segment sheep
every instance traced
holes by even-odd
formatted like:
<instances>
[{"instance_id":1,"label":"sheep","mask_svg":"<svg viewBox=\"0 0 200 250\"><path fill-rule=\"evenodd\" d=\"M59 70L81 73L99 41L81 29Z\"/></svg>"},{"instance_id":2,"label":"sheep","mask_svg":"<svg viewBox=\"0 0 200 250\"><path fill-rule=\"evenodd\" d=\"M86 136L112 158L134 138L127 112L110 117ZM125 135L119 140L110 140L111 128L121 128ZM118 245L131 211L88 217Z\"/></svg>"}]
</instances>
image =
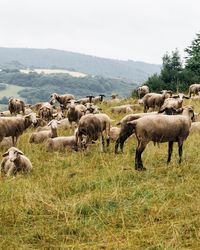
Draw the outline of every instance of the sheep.
<instances>
[{"instance_id":1,"label":"sheep","mask_svg":"<svg viewBox=\"0 0 200 250\"><path fill-rule=\"evenodd\" d=\"M121 153L123 153L123 149L125 141L133 134L133 129L131 125L127 123L130 121L132 121L148 115L152 115L159 114L156 112L150 112L148 113L143 113L131 114L127 115L119 122L115 125L121 125L121 127L120 132L115 144L115 154L119 153L118 152L118 148L120 144L120 146Z\"/></svg>"},{"instance_id":2,"label":"sheep","mask_svg":"<svg viewBox=\"0 0 200 250\"><path fill-rule=\"evenodd\" d=\"M45 104L44 102L39 110L39 114L38 112L39 117L40 117L45 120L48 121L49 121L53 118L52 114L53 116L53 108L51 104L47 102L45 102Z\"/></svg>"},{"instance_id":3,"label":"sheep","mask_svg":"<svg viewBox=\"0 0 200 250\"><path fill-rule=\"evenodd\" d=\"M47 151L60 151L66 149L64 148L69 148L73 150L77 150L76 143L76 138L73 134L73 136L65 136L53 138L48 139L46 143L46 147Z\"/></svg>"},{"instance_id":4,"label":"sheep","mask_svg":"<svg viewBox=\"0 0 200 250\"><path fill-rule=\"evenodd\" d=\"M131 112L132 114L133 111L131 107L131 105L120 105L122 106L118 106L112 107L110 108L110 112L119 114L122 113L126 113Z\"/></svg>"},{"instance_id":5,"label":"sheep","mask_svg":"<svg viewBox=\"0 0 200 250\"><path fill-rule=\"evenodd\" d=\"M78 124L79 121L81 117L85 114L86 110L86 107L83 105L82 104L78 105L73 104L69 104L68 108L67 117L69 121L69 122L72 126L72 122L74 122Z\"/></svg>"},{"instance_id":6,"label":"sheep","mask_svg":"<svg viewBox=\"0 0 200 250\"><path fill-rule=\"evenodd\" d=\"M22 100L14 98L10 98L9 101L8 106L8 110L9 110L11 115L14 114L14 115L19 114L20 114L20 112L21 110L24 116L25 112L25 104Z\"/></svg>"},{"instance_id":7,"label":"sheep","mask_svg":"<svg viewBox=\"0 0 200 250\"><path fill-rule=\"evenodd\" d=\"M60 104L60 105L64 105L62 106L66 107L67 103L71 100L75 99L74 95L70 94L59 95L56 93L52 93L54 94L51 94L50 104L54 104L57 100Z\"/></svg>"},{"instance_id":8,"label":"sheep","mask_svg":"<svg viewBox=\"0 0 200 250\"><path fill-rule=\"evenodd\" d=\"M86 114L93 113L91 114L95 114L100 113L100 112L102 109L92 103L87 103L85 104L86 110Z\"/></svg>"},{"instance_id":9,"label":"sheep","mask_svg":"<svg viewBox=\"0 0 200 250\"><path fill-rule=\"evenodd\" d=\"M146 169L143 165L141 157L142 153L146 147L149 141L157 142L161 143L168 142L168 155L167 164L169 164L171 160L171 157L173 149L173 143L176 142L178 143L179 160L179 164L182 162L183 143L187 138L189 134L192 121L194 117L194 112L192 106L185 106L183 111L181 115L170 116L168 115L163 115L157 114L159 115L146 116L133 121L128 122L132 127L137 138L138 144L135 155L135 169L141 171Z\"/></svg>"},{"instance_id":10,"label":"sheep","mask_svg":"<svg viewBox=\"0 0 200 250\"><path fill-rule=\"evenodd\" d=\"M58 125L58 129L62 129L66 130L71 128L71 126L69 122L68 118L63 118L65 119L60 120ZM44 131L51 130L50 126L39 126L36 131L38 132L40 131Z\"/></svg>"},{"instance_id":11,"label":"sheep","mask_svg":"<svg viewBox=\"0 0 200 250\"><path fill-rule=\"evenodd\" d=\"M33 126L36 127L43 127L47 125L47 121L46 121L43 119L39 117L36 117L37 121L35 125Z\"/></svg>"},{"instance_id":12,"label":"sheep","mask_svg":"<svg viewBox=\"0 0 200 250\"><path fill-rule=\"evenodd\" d=\"M103 102L103 98L106 96L104 94L100 94L100 95L93 98L92 102L95 104L102 103Z\"/></svg>"},{"instance_id":13,"label":"sheep","mask_svg":"<svg viewBox=\"0 0 200 250\"><path fill-rule=\"evenodd\" d=\"M161 108L160 107L159 113L161 113L167 110L177 110L182 108L183 100L181 99L167 98L164 102L164 103Z\"/></svg>"},{"instance_id":14,"label":"sheep","mask_svg":"<svg viewBox=\"0 0 200 250\"><path fill-rule=\"evenodd\" d=\"M11 136L12 138L13 145L16 145L18 138L31 124L36 124L37 122L35 113L32 113L23 117L1 117L0 120L0 142L2 141L4 137L8 137Z\"/></svg>"},{"instance_id":15,"label":"sheep","mask_svg":"<svg viewBox=\"0 0 200 250\"><path fill-rule=\"evenodd\" d=\"M109 138L109 134L111 122L112 121L107 114L88 114L83 116L82 116L79 122L77 131L76 136L76 142L77 146L81 146L82 148L86 148L88 143L91 141L96 141L100 136L101 142L101 150L105 152L104 136L104 132L106 136L107 146L108 148L110 140Z\"/></svg>"},{"instance_id":16,"label":"sheep","mask_svg":"<svg viewBox=\"0 0 200 250\"><path fill-rule=\"evenodd\" d=\"M190 98L192 94L194 95L198 95L198 94L200 91L200 84L192 84L193 85L190 85L189 89L189 93L188 94Z\"/></svg>"},{"instance_id":17,"label":"sheep","mask_svg":"<svg viewBox=\"0 0 200 250\"><path fill-rule=\"evenodd\" d=\"M7 176L15 175L19 172L25 173L25 174L31 171L33 167L31 161L24 155L22 151L21 152L18 148L12 147L11 146L3 155L4 158L1 163L1 172Z\"/></svg>"},{"instance_id":18,"label":"sheep","mask_svg":"<svg viewBox=\"0 0 200 250\"><path fill-rule=\"evenodd\" d=\"M190 134L197 133L199 133L200 135L200 122L194 122L191 124L190 133Z\"/></svg>"},{"instance_id":19,"label":"sheep","mask_svg":"<svg viewBox=\"0 0 200 250\"><path fill-rule=\"evenodd\" d=\"M145 96L145 95L149 93L149 87L145 85L142 86L137 89L137 91L138 97L141 98Z\"/></svg>"},{"instance_id":20,"label":"sheep","mask_svg":"<svg viewBox=\"0 0 200 250\"><path fill-rule=\"evenodd\" d=\"M159 111L165 100L165 99L170 97L171 94L172 96L172 91L163 90L162 93L162 94L153 93L149 93L145 95L142 99L144 104L144 113L146 113L150 107L156 109L154 108L158 107L158 111Z\"/></svg>"},{"instance_id":21,"label":"sheep","mask_svg":"<svg viewBox=\"0 0 200 250\"><path fill-rule=\"evenodd\" d=\"M59 124L59 121L55 120L49 121L48 126L52 127L51 128L50 132L49 130L44 130L37 132L32 133L29 139L29 143L33 143L37 144L42 143L49 138L53 138L58 136L57 133L57 126L58 128L57 124Z\"/></svg>"},{"instance_id":22,"label":"sheep","mask_svg":"<svg viewBox=\"0 0 200 250\"><path fill-rule=\"evenodd\" d=\"M121 129L117 127L111 127L109 133L110 140L115 141L116 141L119 136L120 132Z\"/></svg>"}]
</instances>

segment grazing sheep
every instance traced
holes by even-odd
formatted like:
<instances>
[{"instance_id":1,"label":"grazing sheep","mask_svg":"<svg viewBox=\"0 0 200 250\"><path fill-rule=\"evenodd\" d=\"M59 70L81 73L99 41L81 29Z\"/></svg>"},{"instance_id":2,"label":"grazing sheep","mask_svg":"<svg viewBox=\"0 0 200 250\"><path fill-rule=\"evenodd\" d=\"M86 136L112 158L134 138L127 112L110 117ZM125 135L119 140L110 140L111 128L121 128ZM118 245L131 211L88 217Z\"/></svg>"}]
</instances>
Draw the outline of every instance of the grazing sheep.
<instances>
[{"instance_id":1,"label":"grazing sheep","mask_svg":"<svg viewBox=\"0 0 200 250\"><path fill-rule=\"evenodd\" d=\"M78 127L76 134L76 142L77 146L81 146L82 148L86 148L88 143L92 141L96 141L99 137L101 140L101 147L102 151L105 151L104 136L104 132L106 136L107 146L108 148L109 144L109 140L110 142L109 135L110 128L111 122L112 120L105 114L89 114L82 116L79 122Z\"/></svg>"},{"instance_id":2,"label":"grazing sheep","mask_svg":"<svg viewBox=\"0 0 200 250\"><path fill-rule=\"evenodd\" d=\"M189 95L188 93L189 97L191 97L192 93L194 95L198 95L200 91L200 84L192 84L191 86L190 84L189 91Z\"/></svg>"},{"instance_id":3,"label":"grazing sheep","mask_svg":"<svg viewBox=\"0 0 200 250\"><path fill-rule=\"evenodd\" d=\"M48 121L50 121L53 117L53 108L51 104L47 102L43 103L43 104L39 110L39 114L38 112L39 117L40 117L45 120Z\"/></svg>"},{"instance_id":4,"label":"grazing sheep","mask_svg":"<svg viewBox=\"0 0 200 250\"><path fill-rule=\"evenodd\" d=\"M162 93L162 94L153 93L149 93L144 96L142 100L143 100L144 106L144 113L146 113L150 107L154 109L157 107L159 111L163 104L165 100L166 99L170 97L169 95L172 95L172 91L163 90Z\"/></svg>"},{"instance_id":5,"label":"grazing sheep","mask_svg":"<svg viewBox=\"0 0 200 250\"><path fill-rule=\"evenodd\" d=\"M142 86L137 89L137 91L138 97L141 98L145 96L145 95L149 93L149 87L145 85Z\"/></svg>"},{"instance_id":6,"label":"grazing sheep","mask_svg":"<svg viewBox=\"0 0 200 250\"><path fill-rule=\"evenodd\" d=\"M3 155L4 158L1 163L1 172L5 174L7 176L15 175L19 172L26 173L30 172L32 169L32 164L30 160L23 154L23 152L18 149L14 147L10 147Z\"/></svg>"},{"instance_id":7,"label":"grazing sheep","mask_svg":"<svg viewBox=\"0 0 200 250\"><path fill-rule=\"evenodd\" d=\"M167 115L163 115L157 114L159 115L146 116L133 121L127 122L132 126L138 141L138 145L136 150L135 159L135 170L146 170L144 169L141 157L142 153L146 147L147 143L151 141L161 143L168 142L168 158L167 163L171 162L171 157L173 149L173 142L178 142L179 162L180 164L182 160L183 143L186 139L188 137L192 121L194 117L194 112L192 106L185 106L182 115L169 116Z\"/></svg>"},{"instance_id":8,"label":"grazing sheep","mask_svg":"<svg viewBox=\"0 0 200 250\"><path fill-rule=\"evenodd\" d=\"M37 144L42 143L49 138L53 138L58 136L57 133L57 126L58 128L57 124L59 124L59 121L55 120L53 120L49 122L48 126L52 127L51 128L50 132L49 130L44 130L37 132L32 133L29 140L29 143L33 143Z\"/></svg>"},{"instance_id":9,"label":"grazing sheep","mask_svg":"<svg viewBox=\"0 0 200 250\"><path fill-rule=\"evenodd\" d=\"M54 104L57 100L60 104L60 105L64 105L62 106L66 107L68 102L71 100L75 99L74 95L70 94L59 95L56 93L52 93L54 94L51 94L50 104Z\"/></svg>"},{"instance_id":10,"label":"grazing sheep","mask_svg":"<svg viewBox=\"0 0 200 250\"><path fill-rule=\"evenodd\" d=\"M111 127L110 130L109 134L110 140L115 141L116 141L119 136L120 132L121 129L117 127Z\"/></svg>"},{"instance_id":11,"label":"grazing sheep","mask_svg":"<svg viewBox=\"0 0 200 250\"><path fill-rule=\"evenodd\" d=\"M13 145L16 145L18 138L31 124L36 124L37 122L35 113L32 113L23 117L1 117L0 120L0 141L2 141L4 137L8 137L11 136L12 138Z\"/></svg>"},{"instance_id":12,"label":"grazing sheep","mask_svg":"<svg viewBox=\"0 0 200 250\"><path fill-rule=\"evenodd\" d=\"M13 114L15 115L20 114L20 112L21 110L24 116L25 112L25 104L22 100L14 98L10 98L9 100L8 109L9 110L11 115Z\"/></svg>"},{"instance_id":13,"label":"grazing sheep","mask_svg":"<svg viewBox=\"0 0 200 250\"><path fill-rule=\"evenodd\" d=\"M73 134L73 136L65 136L53 138L48 139L46 143L46 147L47 151L61 151L65 149L65 148L69 148L73 150L76 150L77 146L76 148L76 138Z\"/></svg>"},{"instance_id":14,"label":"grazing sheep","mask_svg":"<svg viewBox=\"0 0 200 250\"><path fill-rule=\"evenodd\" d=\"M167 110L177 110L182 108L183 100L181 99L167 98L164 102L164 103L161 108L160 107L159 113L161 113Z\"/></svg>"}]
</instances>

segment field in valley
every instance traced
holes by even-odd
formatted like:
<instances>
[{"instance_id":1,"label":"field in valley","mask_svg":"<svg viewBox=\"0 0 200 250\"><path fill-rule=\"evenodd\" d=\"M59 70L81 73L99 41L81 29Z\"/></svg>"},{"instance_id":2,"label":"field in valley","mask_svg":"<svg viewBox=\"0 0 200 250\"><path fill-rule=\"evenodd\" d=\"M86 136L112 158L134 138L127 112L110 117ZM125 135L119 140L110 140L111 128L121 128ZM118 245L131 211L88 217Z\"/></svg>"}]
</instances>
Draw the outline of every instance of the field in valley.
<instances>
[{"instance_id":1,"label":"field in valley","mask_svg":"<svg viewBox=\"0 0 200 250\"><path fill-rule=\"evenodd\" d=\"M178 165L177 145L175 145L171 164L166 165L167 155L167 144L154 145L150 142L143 154L144 165L148 170L144 172L138 172L134 170L134 156L137 143L134 137L130 138L125 145L124 154L114 155L114 142L106 153L100 153L99 143L93 145L86 152L46 152L44 145L29 145L28 139L33 129L29 129L19 138L18 147L31 159L34 168L32 173L26 176L19 175L11 178L0 177L0 249L7 249L121 249L200 249L200 243L200 156L199 152L200 144L200 135L196 134L190 136L184 144L183 153L183 163ZM109 112L107 104L103 104L102 109L114 119L113 126L125 115L114 115ZM184 102L192 104L195 108L195 112L200 112L200 102L189 101ZM70 131L59 131L59 135L68 135ZM1 154L5 151L1 150Z\"/></svg>"}]
</instances>

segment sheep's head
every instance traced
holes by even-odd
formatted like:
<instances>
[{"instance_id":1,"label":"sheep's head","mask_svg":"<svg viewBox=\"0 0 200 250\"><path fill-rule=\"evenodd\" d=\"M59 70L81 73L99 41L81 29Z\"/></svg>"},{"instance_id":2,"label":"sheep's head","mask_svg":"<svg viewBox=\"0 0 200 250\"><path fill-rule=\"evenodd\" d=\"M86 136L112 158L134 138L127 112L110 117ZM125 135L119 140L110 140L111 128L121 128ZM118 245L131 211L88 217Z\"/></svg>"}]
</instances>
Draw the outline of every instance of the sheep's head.
<instances>
[{"instance_id":1,"label":"sheep's head","mask_svg":"<svg viewBox=\"0 0 200 250\"><path fill-rule=\"evenodd\" d=\"M30 120L33 125L36 125L37 123L37 118L36 113L33 112L25 116L25 120L26 119Z\"/></svg>"},{"instance_id":2,"label":"sheep's head","mask_svg":"<svg viewBox=\"0 0 200 250\"><path fill-rule=\"evenodd\" d=\"M13 162L17 159L18 159L20 155L23 155L23 152L18 149L14 147L12 147L8 149L3 155L3 157L8 156L9 160L12 162Z\"/></svg>"},{"instance_id":3,"label":"sheep's head","mask_svg":"<svg viewBox=\"0 0 200 250\"><path fill-rule=\"evenodd\" d=\"M59 123L60 125L60 122L54 119L55 120L51 120L48 124L49 127L50 125L52 129L57 129L58 125Z\"/></svg>"},{"instance_id":4,"label":"sheep's head","mask_svg":"<svg viewBox=\"0 0 200 250\"><path fill-rule=\"evenodd\" d=\"M188 105L184 107L183 110L182 114L185 115L189 116L191 119L193 123L195 120L195 116L193 106L189 105Z\"/></svg>"},{"instance_id":5,"label":"sheep's head","mask_svg":"<svg viewBox=\"0 0 200 250\"><path fill-rule=\"evenodd\" d=\"M54 104L56 101L58 97L58 94L57 93L53 93L52 95L51 93L50 100L50 104Z\"/></svg>"}]
</instances>

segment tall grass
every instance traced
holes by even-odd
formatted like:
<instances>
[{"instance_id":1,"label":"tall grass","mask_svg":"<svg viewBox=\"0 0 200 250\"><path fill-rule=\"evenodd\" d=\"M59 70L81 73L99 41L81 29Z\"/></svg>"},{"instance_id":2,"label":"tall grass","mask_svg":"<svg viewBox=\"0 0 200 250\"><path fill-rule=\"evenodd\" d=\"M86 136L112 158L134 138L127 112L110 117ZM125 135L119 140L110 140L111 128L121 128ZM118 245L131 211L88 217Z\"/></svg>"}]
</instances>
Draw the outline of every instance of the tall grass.
<instances>
[{"instance_id":1,"label":"tall grass","mask_svg":"<svg viewBox=\"0 0 200 250\"><path fill-rule=\"evenodd\" d=\"M7 249L103 249L200 249L200 184L199 180L200 172L200 157L199 153L200 135L191 135L184 144L183 164L178 165L177 149L175 146L171 165L166 166L167 154L167 144L162 144L155 146L150 142L143 154L144 165L148 168L146 172L138 172L134 170L134 156L136 145L135 137L129 139L125 145L124 154L114 155L113 150L115 144L111 143L108 153L100 153L100 148L98 144L93 145L86 152L56 152L52 153L46 152L44 145L33 145L27 144L32 128L20 137L18 146L31 160L34 167L33 172L26 176L19 175L9 178L1 177L0 194L0 249ZM115 124L123 115L112 115ZM200 111L200 104L194 103L195 111ZM102 105L104 111L109 114L108 105ZM59 131L60 134L68 134L68 131Z\"/></svg>"}]
</instances>

